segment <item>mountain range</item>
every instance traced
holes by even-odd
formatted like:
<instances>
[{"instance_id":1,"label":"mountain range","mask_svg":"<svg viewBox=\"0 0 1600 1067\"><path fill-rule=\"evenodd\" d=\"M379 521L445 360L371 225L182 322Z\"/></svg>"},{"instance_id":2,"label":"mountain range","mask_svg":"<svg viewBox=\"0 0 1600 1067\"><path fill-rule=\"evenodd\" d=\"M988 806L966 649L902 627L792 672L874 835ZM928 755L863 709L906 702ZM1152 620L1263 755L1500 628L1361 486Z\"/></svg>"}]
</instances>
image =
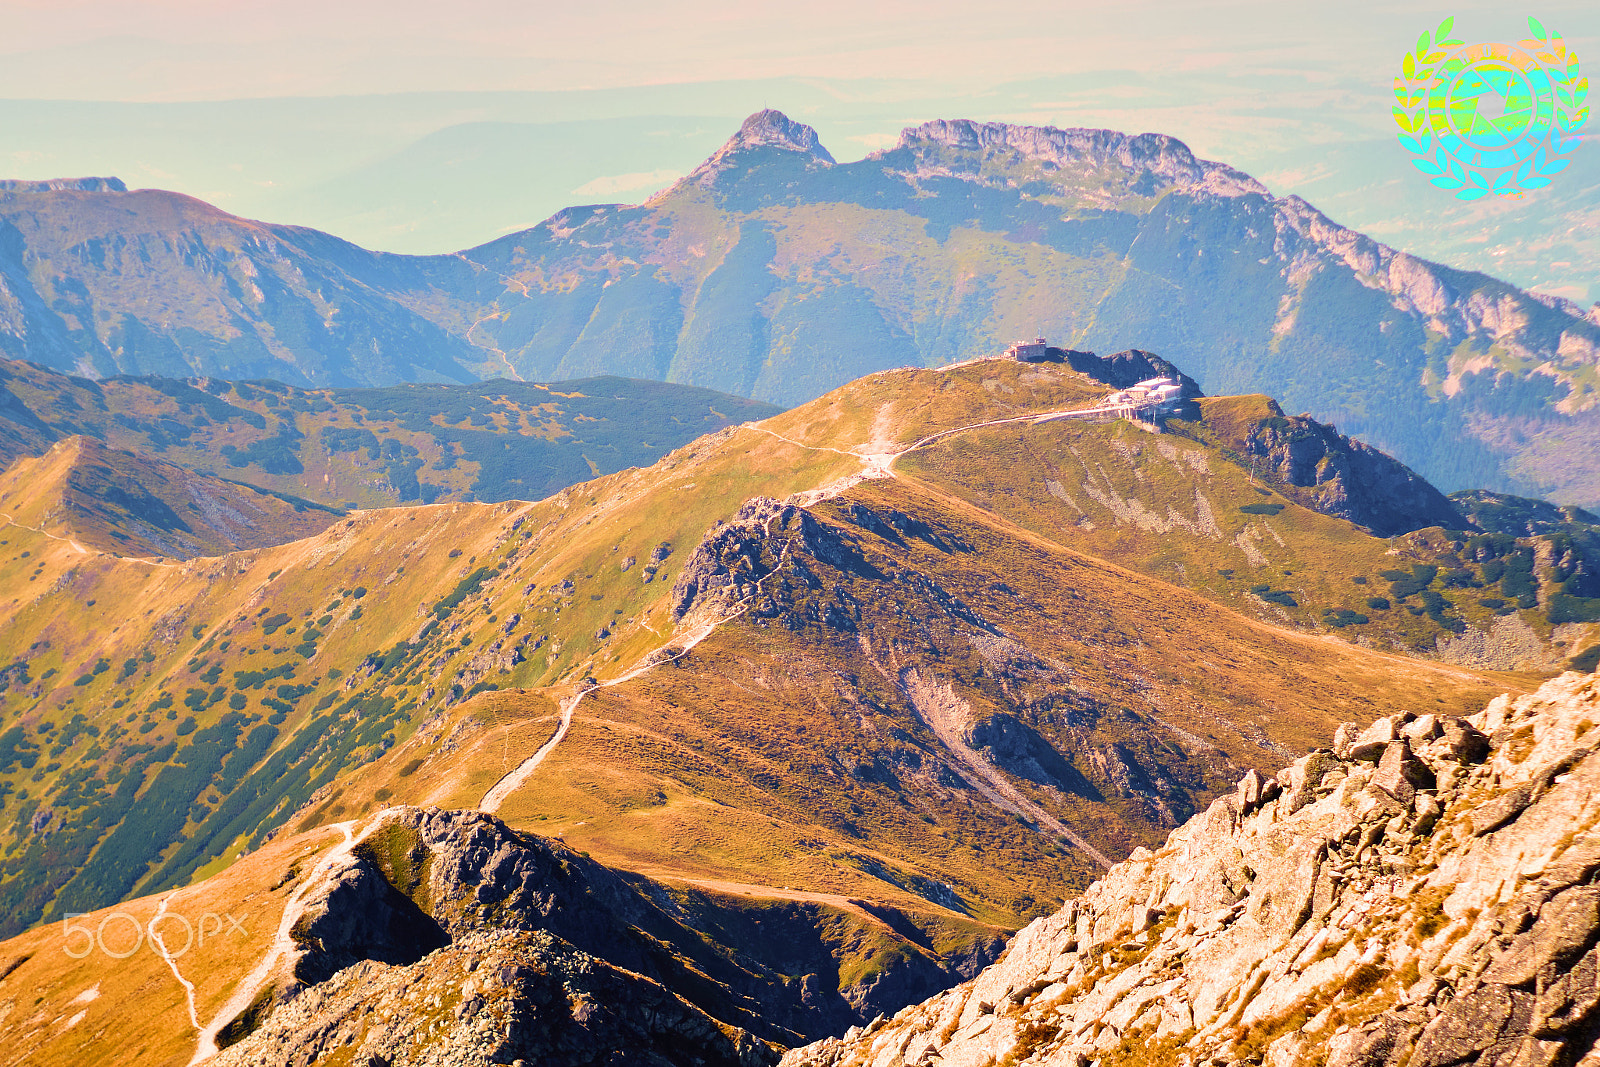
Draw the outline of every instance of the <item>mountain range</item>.
<instances>
[{"instance_id":1,"label":"mountain range","mask_svg":"<svg viewBox=\"0 0 1600 1067\"><path fill-rule=\"evenodd\" d=\"M1569 492L1558 503L1512 491L1544 448L1580 481L1591 324L1573 309L1392 253L1156 136L935 122L859 164L838 164L808 128L766 111L683 181L644 206L571 209L537 229L455 257L394 257L100 179L0 189L0 305L13 351L0 380L0 1063L472 1065L639 1062L740 1067L1034 1063L1553 1067L1592 1040L1593 841L1585 804L1593 678L1600 661L1600 519ZM1427 468L1295 408L1298 369L1435 465ZM999 355L1000 340L1052 315L1060 342ZM1083 339L1137 330L1160 341L1097 356ZM1413 344L1456 369L1435 381L1404 359ZM1154 378L1174 383L1160 406L1128 399Z\"/></svg>"},{"instance_id":2,"label":"mountain range","mask_svg":"<svg viewBox=\"0 0 1600 1067\"><path fill-rule=\"evenodd\" d=\"M1349 722L1418 709L1454 717L1600 653L1600 597L1587 514L1497 495L1450 500L1394 460L1258 396L1206 397L1167 360L1137 350L1106 357L1057 349L1035 364L1006 359L872 374L791 411L706 434L653 462L579 483L540 501L409 504L345 513L282 493L275 544L179 558L149 502L117 510L79 486L116 486L121 468L188 525L177 467L78 434L13 464L0 509L25 496L0 545L0 639L12 657L0 675L0 878L4 885L0 1034L25 1062L188 1062L197 1049L238 1044L217 1062L271 1062L285 1043L314 1060L353 1044L396 1063L583 1057L621 1046L757 1063L934 994L992 962L1005 935L1085 889L1113 862L1159 842L1249 771L1268 776ZM1163 372L1186 381L1184 400L1159 433L1122 419L1069 417L1128 383ZM176 939L125 951L115 928L226 913L243 928L176 955ZM161 381L105 382L106 395L168 396ZM115 954L74 955L86 924ZM198 473L207 492L255 490ZM253 395L191 386L215 404ZM141 1018L113 1026L138 996Z\"/></svg>"},{"instance_id":3,"label":"mountain range","mask_svg":"<svg viewBox=\"0 0 1600 1067\"><path fill-rule=\"evenodd\" d=\"M67 376L19 361L0 361L0 463L42 453L55 442L84 436L116 448L340 508L379 507L408 502L537 499L603 473L646 464L702 434L776 413L779 408L708 390L611 377L545 384L499 381L470 385L407 385L384 389L302 390L271 381L179 380L151 376L90 379Z\"/></svg>"},{"instance_id":4,"label":"mountain range","mask_svg":"<svg viewBox=\"0 0 1600 1067\"><path fill-rule=\"evenodd\" d=\"M1445 490L1484 488L1593 507L1600 499L1596 403L1600 318L1570 303L1409 256L1340 226L1297 197L1275 198L1246 174L1198 159L1171 137L941 121L907 129L896 144L855 163L836 164L808 126L762 111L698 169L644 205L572 207L533 228L451 256L376 254L311 230L247 222L177 194L125 190L113 179L9 184L0 199L0 347L13 356L80 373L279 378L304 388L518 376L542 380L614 374L698 385L787 405L806 401L864 373L901 365L935 366L996 351L1019 335L1104 351L1137 345L1163 352L1213 393L1265 391L1394 454Z\"/></svg>"}]
</instances>

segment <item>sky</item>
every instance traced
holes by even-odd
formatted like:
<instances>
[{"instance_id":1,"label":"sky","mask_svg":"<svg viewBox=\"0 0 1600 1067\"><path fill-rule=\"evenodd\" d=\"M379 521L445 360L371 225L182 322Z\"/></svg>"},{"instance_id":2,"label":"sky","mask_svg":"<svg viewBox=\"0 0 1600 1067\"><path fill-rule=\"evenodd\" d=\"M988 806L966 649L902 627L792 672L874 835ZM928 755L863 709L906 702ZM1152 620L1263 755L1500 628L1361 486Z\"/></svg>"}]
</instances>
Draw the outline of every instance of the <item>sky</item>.
<instances>
[{"instance_id":1,"label":"sky","mask_svg":"<svg viewBox=\"0 0 1600 1067\"><path fill-rule=\"evenodd\" d=\"M1574 230L1580 253L1597 218L1565 203L1489 217L1410 203L1411 189L1374 199L1373 185L1407 181L1405 158L1378 146L1395 135L1388 107L1392 80L1418 33L1454 14L1457 33L1479 41L1523 37L1526 12L1483 0L1437 8L1358 0L1313 4L1237 0L1106 4L1063 0L877 0L744 0L596 0L583 4L512 0L0 0L0 176L30 178L114 173L133 184L173 188L255 217L318 226L373 247L406 252L451 251L533 223L569 202L643 199L715 149L746 114L770 105L814 125L837 159L850 160L891 143L905 124L951 117L1173 133L1203 154L1249 169L1277 191L1312 190L1360 223L1426 243L1434 230L1468 227L1466 246ZM1557 0L1539 4L1537 16L1600 65L1600 9L1591 1ZM1518 277L1580 295L1598 279Z\"/></svg>"},{"instance_id":2,"label":"sky","mask_svg":"<svg viewBox=\"0 0 1600 1067\"><path fill-rule=\"evenodd\" d=\"M1308 4L1239 0L1180 3L1141 0L1113 5L1057 0L996 0L979 4L946 0L809 0L804 4L766 0L596 0L583 4L517 0L271 0L6 0L1 97L166 101L450 90L562 90L785 77L905 80L948 89L990 84L1038 72L1227 70L1247 75L1282 70L1386 75L1415 33L1450 13L1485 36L1521 32L1521 9L1485 2L1406 10L1370 0ZM1564 0L1540 5L1539 16L1581 44L1596 31L1594 5Z\"/></svg>"}]
</instances>

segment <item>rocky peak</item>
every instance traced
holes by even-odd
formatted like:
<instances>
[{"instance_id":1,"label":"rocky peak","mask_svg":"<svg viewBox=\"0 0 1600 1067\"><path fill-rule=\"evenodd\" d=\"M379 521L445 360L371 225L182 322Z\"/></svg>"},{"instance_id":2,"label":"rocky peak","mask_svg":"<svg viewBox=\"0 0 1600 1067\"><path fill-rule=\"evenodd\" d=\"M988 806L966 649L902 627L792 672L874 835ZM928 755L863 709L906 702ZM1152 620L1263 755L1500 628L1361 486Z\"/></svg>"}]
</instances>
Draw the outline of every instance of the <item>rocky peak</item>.
<instances>
[{"instance_id":1,"label":"rocky peak","mask_svg":"<svg viewBox=\"0 0 1600 1067\"><path fill-rule=\"evenodd\" d=\"M114 177L86 177L73 179L59 179L38 181L18 180L0 180L0 193L31 193L69 191L86 192L127 192L127 188L121 179Z\"/></svg>"},{"instance_id":2,"label":"rocky peak","mask_svg":"<svg viewBox=\"0 0 1600 1067\"><path fill-rule=\"evenodd\" d=\"M1274 401L1269 403L1270 416L1251 425L1246 433L1235 436L1216 426L1224 444L1251 458L1252 470L1300 505L1364 526L1379 536L1391 536L1433 526L1458 529L1468 524L1458 509L1438 489L1394 458L1306 415L1286 416Z\"/></svg>"},{"instance_id":3,"label":"rocky peak","mask_svg":"<svg viewBox=\"0 0 1600 1067\"><path fill-rule=\"evenodd\" d=\"M614 1050L639 1054L641 1062L701 1067L769 1067L779 1048L871 1018L969 976L999 956L1000 939L986 936L945 959L894 933L888 936L898 959L844 988L823 970L795 973L797 961L831 959L827 931L838 916L810 907L763 911L753 924L742 908L611 870L553 840L519 832L483 812L401 806L378 812L314 882L289 933L294 949L279 961L252 1007L222 1029L220 1067L319 1061L327 1049L359 1043L356 1064L615 1063ZM419 999L450 1022L443 1028L416 1022ZM874 914L897 930L910 928L893 908L878 908ZM697 932L708 930L733 931L718 943ZM388 1025L364 1023L377 1015Z\"/></svg>"},{"instance_id":4,"label":"rocky peak","mask_svg":"<svg viewBox=\"0 0 1600 1067\"><path fill-rule=\"evenodd\" d=\"M820 143L815 129L805 124L796 122L775 109L765 109L748 117L734 136L724 147L723 151L764 146L773 146L806 153L826 163L834 163L833 157Z\"/></svg>"},{"instance_id":5,"label":"rocky peak","mask_svg":"<svg viewBox=\"0 0 1600 1067\"><path fill-rule=\"evenodd\" d=\"M1112 166L1128 171L1147 172L1183 187L1203 187L1222 196L1268 195L1267 189L1250 176L1219 163L1198 160L1183 142L1163 134L1130 135L1110 130L1021 126L995 122L981 123L970 120L937 120L904 129L894 150L921 151L933 146L990 153L1009 152L1071 172L1086 172Z\"/></svg>"},{"instance_id":6,"label":"rocky peak","mask_svg":"<svg viewBox=\"0 0 1600 1067\"><path fill-rule=\"evenodd\" d=\"M1174 832L1158 851L1138 849L1080 897L1019 933L1002 959L975 980L864 1029L788 1053L783 1067L896 1067L921 1063L1103 1065L1406 1067L1593 1065L1600 1031L1600 793L1600 678L1570 672L1517 700L1502 696L1469 719L1399 713L1366 728L1341 727L1331 749L1313 751L1269 779L1249 771L1234 791Z\"/></svg>"},{"instance_id":7,"label":"rocky peak","mask_svg":"<svg viewBox=\"0 0 1600 1067\"><path fill-rule=\"evenodd\" d=\"M800 153L821 164L833 165L836 161L821 143L814 128L795 121L775 109L764 109L748 117L733 137L686 178L685 182L708 186L723 172L735 166L734 157L744 152L764 147L777 148Z\"/></svg>"}]
</instances>

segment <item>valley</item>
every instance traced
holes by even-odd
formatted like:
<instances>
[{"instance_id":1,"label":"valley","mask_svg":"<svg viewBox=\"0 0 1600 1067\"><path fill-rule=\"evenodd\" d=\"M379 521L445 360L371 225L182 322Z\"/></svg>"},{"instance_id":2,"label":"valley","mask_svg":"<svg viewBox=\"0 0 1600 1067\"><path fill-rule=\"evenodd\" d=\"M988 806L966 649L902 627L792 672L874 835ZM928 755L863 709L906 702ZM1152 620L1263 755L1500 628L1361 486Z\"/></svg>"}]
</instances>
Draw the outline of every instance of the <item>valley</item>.
<instances>
[{"instance_id":1,"label":"valley","mask_svg":"<svg viewBox=\"0 0 1600 1067\"><path fill-rule=\"evenodd\" d=\"M1459 508L1398 465L1306 423L1288 424L1267 399L1188 397L1159 434L1120 420L1042 419L1092 407L1127 381L1177 370L1134 352L880 372L764 422L719 428L650 464L582 482L541 501L461 502L313 514L319 531L277 544L157 562L90 539L101 511L6 528L0 563L6 648L0 830L11 977L0 979L0 1030L29 1063L75 1062L87 1039L131 1062L188 1062L200 1029L250 1048L314 1050L329 1031L319 1011L348 1012L378 991L348 983L396 967L461 1002L465 945L515 967L569 973L568 996L616 966L690 1002L682 1027L737 1028L728 1057L755 1057L863 1022L978 973L1018 925L1054 910L1135 849L1152 847L1250 770L1269 775L1350 723L1399 713L1463 715L1600 646L1600 625L1551 619L1551 609L1588 612L1587 516L1500 505L1499 555L1477 556L1488 534L1430 524ZM223 913L225 900L248 902L247 932L178 960L67 956L65 916ZM544 904L500 904L491 855L589 873L610 916L568 928L529 919L589 898L549 882ZM132 981L161 991L149 1023L114 1036L73 998ZM506 984L479 987L509 1015L469 1042L568 1049L515 1028L529 1006ZM468 1029L439 1022L412 1034L434 1056L467 1056ZM1312 474L1274 460L1288 431L1323 448ZM593 922L646 932L646 957L619 956ZM1351 469L1409 488L1374 502L1347 491ZM1542 561L1527 590L1489 564L1524 551ZM615 1013L596 1017L651 1042L679 1039ZM28 479L38 515L61 477ZM1365 605L1380 590L1394 600L1386 613ZM501 843L460 852L482 833Z\"/></svg>"}]
</instances>

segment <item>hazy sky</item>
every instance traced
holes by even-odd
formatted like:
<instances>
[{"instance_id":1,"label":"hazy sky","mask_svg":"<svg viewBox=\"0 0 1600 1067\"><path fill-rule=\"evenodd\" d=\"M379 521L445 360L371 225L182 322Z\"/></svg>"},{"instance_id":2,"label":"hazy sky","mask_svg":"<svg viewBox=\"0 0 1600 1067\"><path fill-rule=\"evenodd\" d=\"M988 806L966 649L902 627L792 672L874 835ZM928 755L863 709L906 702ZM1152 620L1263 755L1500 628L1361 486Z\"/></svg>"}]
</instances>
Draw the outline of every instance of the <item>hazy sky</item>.
<instances>
[{"instance_id":1,"label":"hazy sky","mask_svg":"<svg viewBox=\"0 0 1600 1067\"><path fill-rule=\"evenodd\" d=\"M1449 14L1467 41L1521 39L1528 11L1494 0L1404 9L1378 0L1083 3L1079 0L804 0L531 0L0 0L0 176L33 179L100 174L195 195L248 217L317 226L371 247L408 252L453 251L526 226L571 203L642 200L712 153L745 115L770 105L814 125L836 158L847 161L894 142L901 127L940 117L1175 134L1202 155L1248 169L1278 193L1300 192L1344 222L1413 250L1576 298L1600 299L1600 148L1589 148L1549 195L1469 210L1424 182L1395 143L1390 84L1418 34ZM1600 7L1592 0L1541 0L1535 13L1600 72Z\"/></svg>"},{"instance_id":2,"label":"hazy sky","mask_svg":"<svg viewBox=\"0 0 1600 1067\"><path fill-rule=\"evenodd\" d=\"M991 0L984 2L862 0L592 0L586 3L498 0L5 0L0 97L164 101L435 90L598 88L676 82L782 77L910 79L948 89L1036 74L1094 70L1370 73L1382 79L1417 32L1449 13L1481 37L1518 34L1522 9L1483 0L1437 8L1353 0L1303 5L1271 1L1086 3L1069 0ZM1538 14L1578 44L1593 43L1597 19L1593 2L1541 2Z\"/></svg>"}]
</instances>

